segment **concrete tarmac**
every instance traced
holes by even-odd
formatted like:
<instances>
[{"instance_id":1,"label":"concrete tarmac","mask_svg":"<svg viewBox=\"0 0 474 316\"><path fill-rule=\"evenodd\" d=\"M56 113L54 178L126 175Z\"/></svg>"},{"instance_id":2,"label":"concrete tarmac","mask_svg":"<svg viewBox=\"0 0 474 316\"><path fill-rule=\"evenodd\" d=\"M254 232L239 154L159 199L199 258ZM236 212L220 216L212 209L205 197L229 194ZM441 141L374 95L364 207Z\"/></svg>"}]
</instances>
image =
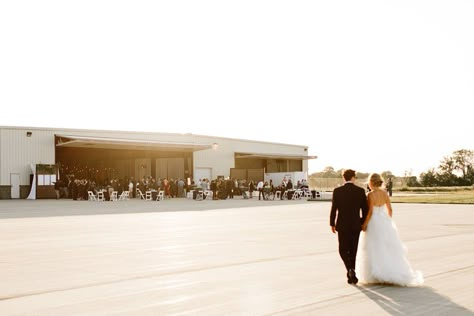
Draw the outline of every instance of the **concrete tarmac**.
<instances>
[{"instance_id":1,"label":"concrete tarmac","mask_svg":"<svg viewBox=\"0 0 474 316\"><path fill-rule=\"evenodd\" d=\"M337 250L337 236L331 233L329 225L330 202L245 200L238 196L234 200L214 201L199 201L184 199L172 199L159 202L134 200L117 202L97 202L62 200L0 200L0 315L330 315L474 315L474 205L393 204L395 221L401 237L408 249L408 257L413 268L424 272L425 285L415 288L381 285L347 285L344 267Z\"/></svg>"}]
</instances>

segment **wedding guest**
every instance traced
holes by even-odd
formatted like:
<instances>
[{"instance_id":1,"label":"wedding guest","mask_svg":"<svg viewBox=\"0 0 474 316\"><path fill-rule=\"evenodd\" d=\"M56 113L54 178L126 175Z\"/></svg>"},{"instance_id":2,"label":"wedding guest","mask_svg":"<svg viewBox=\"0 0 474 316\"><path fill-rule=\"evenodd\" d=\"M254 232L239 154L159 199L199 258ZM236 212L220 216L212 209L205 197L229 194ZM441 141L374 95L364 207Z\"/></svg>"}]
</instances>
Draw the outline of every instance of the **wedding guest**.
<instances>
[{"instance_id":1,"label":"wedding guest","mask_svg":"<svg viewBox=\"0 0 474 316\"><path fill-rule=\"evenodd\" d=\"M392 192L393 184L392 177L389 177L387 182L386 187L388 193L390 197L392 196Z\"/></svg>"},{"instance_id":2,"label":"wedding guest","mask_svg":"<svg viewBox=\"0 0 474 316\"><path fill-rule=\"evenodd\" d=\"M249 184L249 198L252 198L253 197L253 193L255 189L255 185L253 180L251 180Z\"/></svg>"},{"instance_id":3,"label":"wedding guest","mask_svg":"<svg viewBox=\"0 0 474 316\"><path fill-rule=\"evenodd\" d=\"M60 199L60 185L59 180L53 183L54 185L54 187L56 195L56 199Z\"/></svg>"},{"instance_id":4,"label":"wedding guest","mask_svg":"<svg viewBox=\"0 0 474 316\"><path fill-rule=\"evenodd\" d=\"M134 190L133 177L132 177L129 182L128 187L129 193L129 195L132 199L134 196Z\"/></svg>"},{"instance_id":5,"label":"wedding guest","mask_svg":"<svg viewBox=\"0 0 474 316\"><path fill-rule=\"evenodd\" d=\"M234 195L234 181L229 178L228 178L226 182L226 184L227 196L230 198L228 199L233 199Z\"/></svg>"},{"instance_id":6,"label":"wedding guest","mask_svg":"<svg viewBox=\"0 0 474 316\"><path fill-rule=\"evenodd\" d=\"M262 196L264 200L263 192L264 184L263 180L260 180L257 185L258 195L259 200L261 200L261 198Z\"/></svg>"},{"instance_id":7,"label":"wedding guest","mask_svg":"<svg viewBox=\"0 0 474 316\"><path fill-rule=\"evenodd\" d=\"M184 194L184 189L185 183L183 179L179 178L177 185L178 185L178 197L182 197L186 196Z\"/></svg>"}]
</instances>

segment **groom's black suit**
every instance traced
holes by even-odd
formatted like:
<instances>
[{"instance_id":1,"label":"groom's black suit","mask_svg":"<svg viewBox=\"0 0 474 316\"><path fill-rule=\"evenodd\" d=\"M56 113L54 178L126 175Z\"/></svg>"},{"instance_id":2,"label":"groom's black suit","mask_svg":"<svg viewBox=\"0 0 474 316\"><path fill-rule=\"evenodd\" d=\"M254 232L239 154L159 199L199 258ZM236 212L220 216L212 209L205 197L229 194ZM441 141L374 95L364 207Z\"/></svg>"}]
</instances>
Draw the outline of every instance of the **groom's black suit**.
<instances>
[{"instance_id":1,"label":"groom's black suit","mask_svg":"<svg viewBox=\"0 0 474 316\"><path fill-rule=\"evenodd\" d=\"M330 216L330 225L335 226L338 233L339 247L339 253L348 271L355 268L355 262L357 251L359 237L362 225L368 213L368 205L364 189L355 185L351 182L346 182L343 186L336 188L333 192L332 204ZM362 209L362 218L360 213Z\"/></svg>"}]
</instances>

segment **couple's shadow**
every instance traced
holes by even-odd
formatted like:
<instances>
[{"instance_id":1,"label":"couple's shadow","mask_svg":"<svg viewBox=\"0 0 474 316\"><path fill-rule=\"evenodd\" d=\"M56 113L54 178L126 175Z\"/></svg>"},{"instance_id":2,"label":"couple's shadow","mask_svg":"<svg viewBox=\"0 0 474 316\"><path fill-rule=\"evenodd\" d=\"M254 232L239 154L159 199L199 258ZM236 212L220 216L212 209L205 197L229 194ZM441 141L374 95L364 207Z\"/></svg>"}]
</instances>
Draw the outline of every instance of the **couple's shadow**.
<instances>
[{"instance_id":1,"label":"couple's shadow","mask_svg":"<svg viewBox=\"0 0 474 316\"><path fill-rule=\"evenodd\" d=\"M449 298L438 293L431 288L425 286L419 287L405 287L382 285L367 285L359 286L358 284L357 288L372 301L377 304L390 315L474 315L474 312L454 302Z\"/></svg>"}]
</instances>

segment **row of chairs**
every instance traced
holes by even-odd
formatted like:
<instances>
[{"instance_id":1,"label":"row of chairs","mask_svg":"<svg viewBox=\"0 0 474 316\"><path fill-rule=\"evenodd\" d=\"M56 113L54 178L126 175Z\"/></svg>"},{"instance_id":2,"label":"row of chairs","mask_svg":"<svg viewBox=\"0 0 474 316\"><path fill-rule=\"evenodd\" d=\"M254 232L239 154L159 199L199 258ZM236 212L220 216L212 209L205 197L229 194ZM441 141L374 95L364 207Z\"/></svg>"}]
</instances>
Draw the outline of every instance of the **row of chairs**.
<instances>
[{"instance_id":1,"label":"row of chairs","mask_svg":"<svg viewBox=\"0 0 474 316\"><path fill-rule=\"evenodd\" d=\"M141 200L142 199L148 201L152 201L153 199L153 192L151 191L146 191L145 194L138 188L137 189L137 193ZM157 195L155 201L161 201L165 199L164 191L163 190L159 190L157 193Z\"/></svg>"},{"instance_id":2,"label":"row of chairs","mask_svg":"<svg viewBox=\"0 0 474 316\"><path fill-rule=\"evenodd\" d=\"M291 199L294 200L298 200L304 198L311 198L312 196L312 195L311 191L307 190L304 190L298 189L294 191L292 196ZM287 193L287 191L284 192Z\"/></svg>"},{"instance_id":3,"label":"row of chairs","mask_svg":"<svg viewBox=\"0 0 474 316\"><path fill-rule=\"evenodd\" d=\"M298 200L304 198L312 198L311 191L307 190L302 190L298 189L292 192L291 200ZM129 191L123 191L119 197L118 195L118 191L113 191L110 197L110 201L124 201L130 199L129 195ZM95 194L91 191L88 191L88 201L105 201L104 192L100 191ZM211 200L213 196L213 192L209 190L203 191L198 191L196 198L198 200L208 199ZM146 191L144 195L140 189L137 188L137 195L142 199L148 201L153 201L153 191ZM267 195L265 199L280 199L281 195L281 191L276 191L275 194ZM161 201L165 199L164 191L160 189L157 193L155 201ZM283 193L282 199L288 199L288 190ZM189 192L191 199L192 197L192 192Z\"/></svg>"},{"instance_id":4,"label":"row of chairs","mask_svg":"<svg viewBox=\"0 0 474 316\"><path fill-rule=\"evenodd\" d=\"M213 191L209 190L203 190L205 191L199 190L198 190L196 194L196 200L201 200L205 199L208 200L212 200L213 196ZM189 190L191 191L187 192L186 197L189 199L193 199L194 194L195 190Z\"/></svg>"},{"instance_id":5,"label":"row of chairs","mask_svg":"<svg viewBox=\"0 0 474 316\"><path fill-rule=\"evenodd\" d=\"M298 200L304 198L310 198L313 196L312 195L311 191L307 190L296 189L291 196L291 200ZM284 191L282 197L282 192L280 191L276 191L273 195L273 193L264 192L265 199L271 199L273 200L282 198L283 200L288 199L288 192L290 191Z\"/></svg>"},{"instance_id":6,"label":"row of chairs","mask_svg":"<svg viewBox=\"0 0 474 316\"><path fill-rule=\"evenodd\" d=\"M197 195L196 196L196 200L201 200L205 199L208 200L212 200L213 198L213 191L207 190L203 191L198 191Z\"/></svg>"},{"instance_id":7,"label":"row of chairs","mask_svg":"<svg viewBox=\"0 0 474 316\"><path fill-rule=\"evenodd\" d=\"M129 200L130 196L129 191L123 191L119 196L117 191L113 191L110 197L110 201L122 201ZM88 201L105 201L104 191L99 191L95 195L93 191L88 191ZM153 200L153 191L146 191L144 195L140 189L137 188L137 194L141 199L149 201ZM155 201L161 201L165 199L164 190L158 191Z\"/></svg>"},{"instance_id":8,"label":"row of chairs","mask_svg":"<svg viewBox=\"0 0 474 316\"><path fill-rule=\"evenodd\" d=\"M110 197L110 201L122 201L129 200L129 191L124 191L119 195L121 196L118 195L118 191L113 191ZM98 191L95 195L93 191L88 191L88 200L91 201L105 201L104 191Z\"/></svg>"}]
</instances>

